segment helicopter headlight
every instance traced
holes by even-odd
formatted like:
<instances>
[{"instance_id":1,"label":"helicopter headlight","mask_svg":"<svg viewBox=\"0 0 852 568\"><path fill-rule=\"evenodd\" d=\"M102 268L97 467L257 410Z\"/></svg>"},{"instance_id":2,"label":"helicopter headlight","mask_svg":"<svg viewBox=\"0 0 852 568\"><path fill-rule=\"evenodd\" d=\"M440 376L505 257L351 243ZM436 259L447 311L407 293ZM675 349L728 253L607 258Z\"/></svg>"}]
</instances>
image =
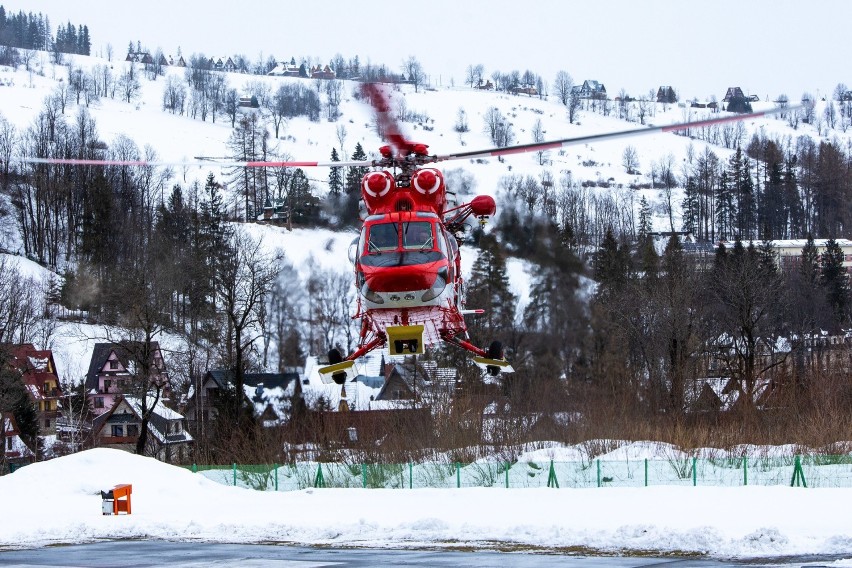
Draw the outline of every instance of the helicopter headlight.
<instances>
[{"instance_id":1,"label":"helicopter headlight","mask_svg":"<svg viewBox=\"0 0 852 568\"><path fill-rule=\"evenodd\" d=\"M384 304L384 299L380 295L370 289L366 281L361 287L360 291L363 297L369 301L378 304Z\"/></svg>"},{"instance_id":2,"label":"helicopter headlight","mask_svg":"<svg viewBox=\"0 0 852 568\"><path fill-rule=\"evenodd\" d=\"M447 268L442 268L438 273L432 287L423 294L420 301L429 301L439 296L444 290L447 284Z\"/></svg>"}]
</instances>

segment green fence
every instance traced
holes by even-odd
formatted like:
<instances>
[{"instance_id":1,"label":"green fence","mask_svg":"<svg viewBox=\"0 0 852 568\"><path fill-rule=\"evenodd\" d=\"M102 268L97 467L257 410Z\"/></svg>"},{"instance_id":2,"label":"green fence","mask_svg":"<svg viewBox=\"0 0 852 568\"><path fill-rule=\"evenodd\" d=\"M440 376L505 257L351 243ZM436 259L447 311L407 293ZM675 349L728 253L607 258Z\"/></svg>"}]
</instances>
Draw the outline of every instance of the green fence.
<instances>
[{"instance_id":1,"label":"green fence","mask_svg":"<svg viewBox=\"0 0 852 568\"><path fill-rule=\"evenodd\" d=\"M401 489L424 488L498 487L507 488L549 487L556 488L633 487L661 485L702 486L787 485L809 487L852 487L852 455L806 455L800 456L751 458L747 457L710 459L689 457L681 459L616 461L610 460L592 460L580 462L518 462L478 461L470 464L452 463L355 464L309 462L292 465L248 465L210 466L194 465L188 468L218 483L265 491L288 491L316 487L353 488L386 488Z\"/></svg>"}]
</instances>

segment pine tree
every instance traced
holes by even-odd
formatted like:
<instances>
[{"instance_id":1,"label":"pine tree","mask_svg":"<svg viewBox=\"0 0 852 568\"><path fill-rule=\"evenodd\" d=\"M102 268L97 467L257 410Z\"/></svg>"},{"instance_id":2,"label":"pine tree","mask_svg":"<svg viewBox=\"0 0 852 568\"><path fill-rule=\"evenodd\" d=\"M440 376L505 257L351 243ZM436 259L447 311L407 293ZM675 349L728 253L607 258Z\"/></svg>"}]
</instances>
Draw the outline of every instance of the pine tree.
<instances>
[{"instance_id":1,"label":"pine tree","mask_svg":"<svg viewBox=\"0 0 852 568\"><path fill-rule=\"evenodd\" d=\"M347 194L355 194L360 195L361 182L364 175L369 171L368 167L355 167L348 168L345 184L345 190ZM353 161L367 160L367 156L359 141L351 157Z\"/></svg>"},{"instance_id":2,"label":"pine tree","mask_svg":"<svg viewBox=\"0 0 852 568\"><path fill-rule=\"evenodd\" d=\"M683 218L682 225L683 231L692 234L696 234L699 227L700 196L693 176L688 176L684 191L684 198L682 206L683 210Z\"/></svg>"},{"instance_id":3,"label":"pine tree","mask_svg":"<svg viewBox=\"0 0 852 568\"><path fill-rule=\"evenodd\" d=\"M832 238L827 241L825 250L821 256L821 284L825 290L828 303L834 314L836 327L842 327L848 319L850 299L850 290L848 273L843 265L845 255L836 240Z\"/></svg>"},{"instance_id":4,"label":"pine tree","mask_svg":"<svg viewBox=\"0 0 852 568\"><path fill-rule=\"evenodd\" d=\"M329 174L329 194L335 198L339 197L342 193L343 189L343 183L341 171L341 168L335 167L331 167ZM336 163L340 161L336 148L333 148L331 155L331 161Z\"/></svg>"},{"instance_id":5,"label":"pine tree","mask_svg":"<svg viewBox=\"0 0 852 568\"><path fill-rule=\"evenodd\" d=\"M510 330L514 325L517 298L511 291L504 257L497 239L492 234L484 234L480 240L480 253L473 265L467 288L466 304L472 308L485 310L485 314L473 320L470 329L472 334L482 342L500 338L505 343L507 338L499 337L500 332Z\"/></svg>"},{"instance_id":6,"label":"pine tree","mask_svg":"<svg viewBox=\"0 0 852 568\"><path fill-rule=\"evenodd\" d=\"M639 263L641 270L647 278L654 278L657 274L659 263L659 258L655 249L654 240L650 233L652 232L651 217L651 211L648 203L643 195L640 201L639 220L639 231L637 249Z\"/></svg>"}]
</instances>

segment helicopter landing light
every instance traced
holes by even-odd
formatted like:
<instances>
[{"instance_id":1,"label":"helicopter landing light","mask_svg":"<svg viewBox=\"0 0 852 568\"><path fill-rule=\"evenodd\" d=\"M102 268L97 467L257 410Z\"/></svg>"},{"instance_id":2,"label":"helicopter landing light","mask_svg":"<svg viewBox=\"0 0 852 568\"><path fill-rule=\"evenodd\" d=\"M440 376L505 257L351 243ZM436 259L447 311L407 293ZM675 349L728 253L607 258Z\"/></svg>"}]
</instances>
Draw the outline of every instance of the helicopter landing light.
<instances>
[{"instance_id":1,"label":"helicopter landing light","mask_svg":"<svg viewBox=\"0 0 852 568\"><path fill-rule=\"evenodd\" d=\"M420 354L424 354L424 344L423 339L424 325L410 325L408 326L388 326L386 330L390 355Z\"/></svg>"}]
</instances>

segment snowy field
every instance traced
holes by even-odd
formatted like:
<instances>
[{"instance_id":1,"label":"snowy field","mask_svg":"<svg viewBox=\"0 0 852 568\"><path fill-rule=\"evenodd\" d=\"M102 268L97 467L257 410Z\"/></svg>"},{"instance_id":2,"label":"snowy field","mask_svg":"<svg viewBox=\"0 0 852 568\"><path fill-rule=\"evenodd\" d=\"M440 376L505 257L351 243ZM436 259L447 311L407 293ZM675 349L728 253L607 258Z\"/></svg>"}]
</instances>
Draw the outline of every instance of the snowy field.
<instances>
[{"instance_id":1,"label":"snowy field","mask_svg":"<svg viewBox=\"0 0 852 568\"><path fill-rule=\"evenodd\" d=\"M283 542L296 544L368 547L468 546L485 549L499 544L534 549L584 547L603 552L697 553L721 558L813 554L852 555L852 524L848 512L852 504L852 489L811 489L784 487L665 487L570 489L313 489L274 493L224 486L184 469L116 450L96 449L58 459L32 464L0 479L0 493L6 518L15 520L0 525L0 548L38 547L61 543L82 543L105 539L138 538L240 543ZM102 516L100 491L121 483L133 484L132 515Z\"/></svg>"}]
</instances>

